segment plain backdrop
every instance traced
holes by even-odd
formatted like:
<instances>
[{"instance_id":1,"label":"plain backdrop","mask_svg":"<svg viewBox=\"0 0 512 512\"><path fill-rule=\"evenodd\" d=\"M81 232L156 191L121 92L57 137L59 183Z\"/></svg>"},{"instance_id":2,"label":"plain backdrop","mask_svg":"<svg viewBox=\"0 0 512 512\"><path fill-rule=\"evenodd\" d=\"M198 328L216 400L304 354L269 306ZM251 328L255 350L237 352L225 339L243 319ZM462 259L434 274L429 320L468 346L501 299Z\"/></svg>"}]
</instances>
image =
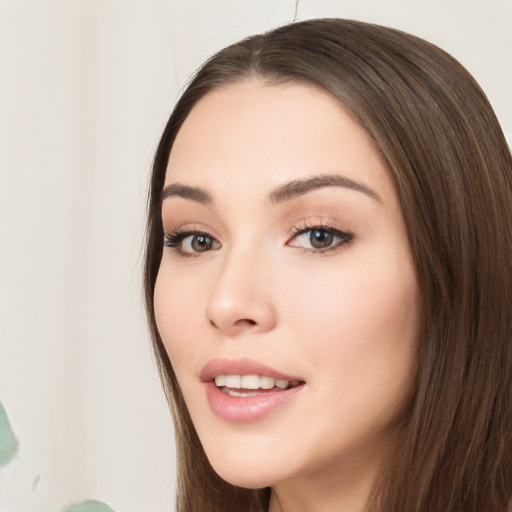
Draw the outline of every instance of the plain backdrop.
<instances>
[{"instance_id":1,"label":"plain backdrop","mask_svg":"<svg viewBox=\"0 0 512 512\"><path fill-rule=\"evenodd\" d=\"M107 503L117 512L154 512L171 511L175 493L174 442L171 420L159 383L146 329L141 296L141 272L146 190L152 156L162 128L186 79L209 54L240 38L297 19L331 16L352 18L393 26L425 38L448 50L471 71L487 93L507 134L512 133L512 0L300 0L123 0L2 0L0 6L0 394L21 447L15 460L0 471L0 512L53 512L72 502L93 498Z\"/></svg>"}]
</instances>

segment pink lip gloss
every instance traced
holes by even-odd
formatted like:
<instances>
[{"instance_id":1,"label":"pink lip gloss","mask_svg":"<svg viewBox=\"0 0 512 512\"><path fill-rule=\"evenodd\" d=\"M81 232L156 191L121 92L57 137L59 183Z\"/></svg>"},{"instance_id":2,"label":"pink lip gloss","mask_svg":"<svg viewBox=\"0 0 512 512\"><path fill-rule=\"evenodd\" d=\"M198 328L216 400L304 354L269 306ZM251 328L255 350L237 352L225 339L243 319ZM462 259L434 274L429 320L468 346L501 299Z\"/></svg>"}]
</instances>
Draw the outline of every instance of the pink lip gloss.
<instances>
[{"instance_id":1,"label":"pink lip gloss","mask_svg":"<svg viewBox=\"0 0 512 512\"><path fill-rule=\"evenodd\" d=\"M304 389L304 381L300 378L291 376L275 370L254 360L244 358L235 360L223 359L216 359L209 362L201 372L201 379L204 384L209 404L215 414L226 421L237 422L250 422L260 420L291 401ZM217 386L214 378L221 375L226 376L242 376L253 375L263 377L269 377L277 381L281 380L281 387L275 385L269 389L247 389L243 387ZM291 385L284 387L283 381L287 381Z\"/></svg>"},{"instance_id":2,"label":"pink lip gloss","mask_svg":"<svg viewBox=\"0 0 512 512\"><path fill-rule=\"evenodd\" d=\"M238 397L230 396L222 392L213 381L205 384L207 396L210 406L214 413L225 420L235 422L250 422L260 420L282 406L288 403L296 397L299 392L303 389L303 385L299 385L285 390L273 391L266 391L254 396L246 396Z\"/></svg>"}]
</instances>

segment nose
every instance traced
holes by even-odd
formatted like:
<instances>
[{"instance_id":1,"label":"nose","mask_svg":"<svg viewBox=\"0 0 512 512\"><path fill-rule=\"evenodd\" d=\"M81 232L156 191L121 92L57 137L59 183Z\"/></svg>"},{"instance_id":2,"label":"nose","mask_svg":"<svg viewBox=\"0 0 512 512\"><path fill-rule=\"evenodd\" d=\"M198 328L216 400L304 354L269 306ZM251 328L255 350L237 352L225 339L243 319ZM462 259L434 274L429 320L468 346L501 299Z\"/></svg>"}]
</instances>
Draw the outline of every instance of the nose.
<instances>
[{"instance_id":1,"label":"nose","mask_svg":"<svg viewBox=\"0 0 512 512\"><path fill-rule=\"evenodd\" d=\"M208 299L206 307L206 318L212 328L223 335L232 337L245 333L251 333L256 334L268 332L275 327L277 319L270 269L264 263L261 258L231 254L223 263Z\"/></svg>"}]
</instances>

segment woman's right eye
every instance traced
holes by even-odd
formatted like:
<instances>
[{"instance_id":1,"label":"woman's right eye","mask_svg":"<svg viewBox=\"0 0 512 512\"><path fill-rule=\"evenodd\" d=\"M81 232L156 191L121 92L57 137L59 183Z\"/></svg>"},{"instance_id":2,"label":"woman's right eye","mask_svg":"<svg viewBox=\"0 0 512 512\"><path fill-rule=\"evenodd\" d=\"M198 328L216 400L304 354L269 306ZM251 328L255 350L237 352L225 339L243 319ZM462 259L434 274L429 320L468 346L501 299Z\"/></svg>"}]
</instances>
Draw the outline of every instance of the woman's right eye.
<instances>
[{"instance_id":1,"label":"woman's right eye","mask_svg":"<svg viewBox=\"0 0 512 512\"><path fill-rule=\"evenodd\" d=\"M204 232L182 231L177 231L165 234L164 246L176 250L177 253L183 256L190 256L209 251L219 249L221 245L219 241L209 234Z\"/></svg>"}]
</instances>

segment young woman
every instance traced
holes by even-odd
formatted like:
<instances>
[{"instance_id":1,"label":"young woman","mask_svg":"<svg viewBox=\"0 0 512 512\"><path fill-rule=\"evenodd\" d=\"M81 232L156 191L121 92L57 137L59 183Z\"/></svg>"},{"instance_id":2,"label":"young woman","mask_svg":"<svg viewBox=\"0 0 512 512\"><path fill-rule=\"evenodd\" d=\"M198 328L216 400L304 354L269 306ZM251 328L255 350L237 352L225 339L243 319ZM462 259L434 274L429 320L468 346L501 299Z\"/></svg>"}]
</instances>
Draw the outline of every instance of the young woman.
<instances>
[{"instance_id":1,"label":"young woman","mask_svg":"<svg viewBox=\"0 0 512 512\"><path fill-rule=\"evenodd\" d=\"M176 424L179 478L178 511L328 511L505 512L512 493L511 443L512 223L512 157L485 94L459 63L437 47L399 31L354 21L329 19L300 22L243 41L219 52L201 68L179 101L165 129L155 157L150 194L145 283L147 305L157 360Z\"/></svg>"}]
</instances>

